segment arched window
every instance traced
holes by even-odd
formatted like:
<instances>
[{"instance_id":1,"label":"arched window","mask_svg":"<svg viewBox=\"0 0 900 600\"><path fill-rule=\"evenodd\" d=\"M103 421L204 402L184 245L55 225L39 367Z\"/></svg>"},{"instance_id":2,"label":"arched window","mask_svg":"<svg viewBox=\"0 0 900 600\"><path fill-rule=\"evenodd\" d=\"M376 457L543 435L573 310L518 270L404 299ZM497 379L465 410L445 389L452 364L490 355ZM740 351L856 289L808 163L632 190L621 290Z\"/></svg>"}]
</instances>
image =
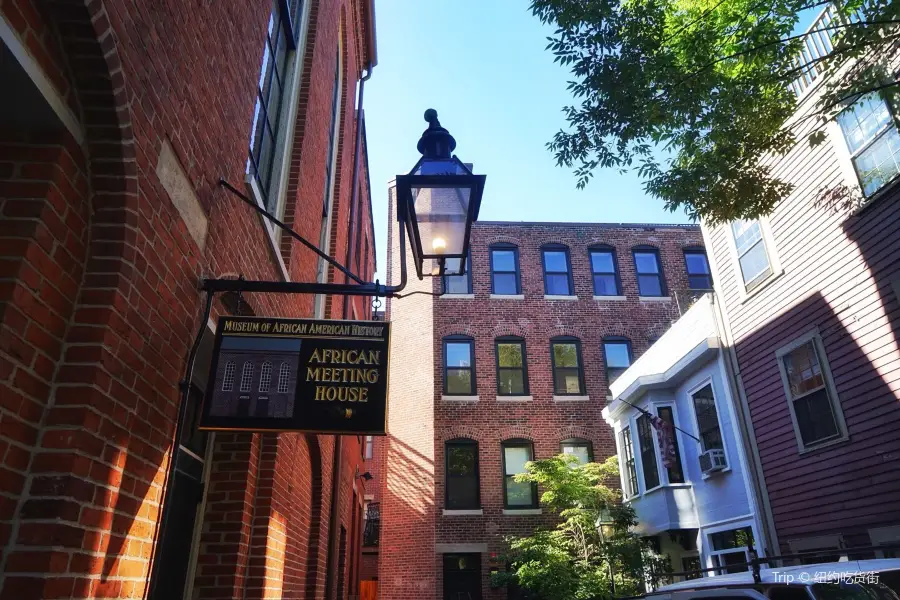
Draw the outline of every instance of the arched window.
<instances>
[{"instance_id":1,"label":"arched window","mask_svg":"<svg viewBox=\"0 0 900 600\"><path fill-rule=\"evenodd\" d=\"M593 284L594 296L621 296L621 285L615 249L611 246L600 245L589 248Z\"/></svg>"},{"instance_id":2,"label":"arched window","mask_svg":"<svg viewBox=\"0 0 900 600\"><path fill-rule=\"evenodd\" d=\"M573 337L556 337L551 340L551 359L552 363L554 395L585 395L585 389L581 355L580 341Z\"/></svg>"},{"instance_id":3,"label":"arched window","mask_svg":"<svg viewBox=\"0 0 900 600\"><path fill-rule=\"evenodd\" d=\"M266 360L261 367L261 371L259 387L259 392L265 393L269 392L272 378L272 363Z\"/></svg>"},{"instance_id":4,"label":"arched window","mask_svg":"<svg viewBox=\"0 0 900 600\"><path fill-rule=\"evenodd\" d=\"M290 372L290 367L288 363L282 362L280 366L279 373L278 385L277 389L278 393L284 394L289 392L289 383L288 383Z\"/></svg>"},{"instance_id":5,"label":"arched window","mask_svg":"<svg viewBox=\"0 0 900 600\"><path fill-rule=\"evenodd\" d=\"M568 247L560 244L547 244L541 248L545 295L570 296L574 294L569 251Z\"/></svg>"},{"instance_id":6,"label":"arched window","mask_svg":"<svg viewBox=\"0 0 900 600\"><path fill-rule=\"evenodd\" d=\"M666 290L660 258L659 250L651 246L639 246L632 249L640 297L659 297L666 296Z\"/></svg>"},{"instance_id":7,"label":"arched window","mask_svg":"<svg viewBox=\"0 0 900 600\"><path fill-rule=\"evenodd\" d=\"M497 394L503 396L527 395L529 391L525 345L525 339L510 336L497 338L495 342L497 369Z\"/></svg>"},{"instance_id":8,"label":"arched window","mask_svg":"<svg viewBox=\"0 0 900 600\"><path fill-rule=\"evenodd\" d=\"M443 339L444 369L444 394L451 395L474 396L476 392L476 387L474 357L474 338L462 336L450 336Z\"/></svg>"},{"instance_id":9,"label":"arched window","mask_svg":"<svg viewBox=\"0 0 900 600\"><path fill-rule=\"evenodd\" d=\"M517 295L521 293L521 288L519 272L519 261L518 248L511 243L493 244L490 249L491 284L491 293L495 295Z\"/></svg>"},{"instance_id":10,"label":"arched window","mask_svg":"<svg viewBox=\"0 0 900 600\"><path fill-rule=\"evenodd\" d=\"M445 445L445 508L449 510L471 510L481 508L478 453L478 445L475 440L460 438L447 441Z\"/></svg>"},{"instance_id":11,"label":"arched window","mask_svg":"<svg viewBox=\"0 0 900 600\"><path fill-rule=\"evenodd\" d=\"M538 507L538 497L536 484L528 482L521 482L515 481L515 475L526 472L525 464L534 459L533 446L531 441L523 439L510 439L501 443L504 480L504 506L508 509L526 509Z\"/></svg>"},{"instance_id":12,"label":"arched window","mask_svg":"<svg viewBox=\"0 0 900 600\"><path fill-rule=\"evenodd\" d=\"M222 385L222 392L229 392L233 390L236 368L236 363L233 361L228 361L226 364L223 376Z\"/></svg>"},{"instance_id":13,"label":"arched window","mask_svg":"<svg viewBox=\"0 0 900 600\"><path fill-rule=\"evenodd\" d=\"M252 361L247 361L243 363L240 387L240 392L250 392L254 368Z\"/></svg>"},{"instance_id":14,"label":"arched window","mask_svg":"<svg viewBox=\"0 0 900 600\"><path fill-rule=\"evenodd\" d=\"M709 262L704 248L699 246L683 248L688 278L689 288L697 290L707 290L712 289L712 282Z\"/></svg>"},{"instance_id":15,"label":"arched window","mask_svg":"<svg viewBox=\"0 0 900 600\"><path fill-rule=\"evenodd\" d=\"M610 384L614 381L631 365L632 359L632 351L630 339L623 337L608 337L603 340L604 357L608 384Z\"/></svg>"}]
</instances>

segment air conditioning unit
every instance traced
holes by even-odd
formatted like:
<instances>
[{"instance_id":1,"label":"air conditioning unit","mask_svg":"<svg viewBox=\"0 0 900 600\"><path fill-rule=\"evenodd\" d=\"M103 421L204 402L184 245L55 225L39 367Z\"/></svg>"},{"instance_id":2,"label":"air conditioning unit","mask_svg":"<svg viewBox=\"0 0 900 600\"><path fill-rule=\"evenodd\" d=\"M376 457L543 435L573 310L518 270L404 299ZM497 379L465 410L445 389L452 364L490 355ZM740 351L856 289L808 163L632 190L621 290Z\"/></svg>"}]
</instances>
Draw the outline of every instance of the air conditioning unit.
<instances>
[{"instance_id":1,"label":"air conditioning unit","mask_svg":"<svg viewBox=\"0 0 900 600\"><path fill-rule=\"evenodd\" d=\"M718 471L724 470L727 466L725 454L722 449L711 449L699 455L699 463L703 474L708 475Z\"/></svg>"}]
</instances>

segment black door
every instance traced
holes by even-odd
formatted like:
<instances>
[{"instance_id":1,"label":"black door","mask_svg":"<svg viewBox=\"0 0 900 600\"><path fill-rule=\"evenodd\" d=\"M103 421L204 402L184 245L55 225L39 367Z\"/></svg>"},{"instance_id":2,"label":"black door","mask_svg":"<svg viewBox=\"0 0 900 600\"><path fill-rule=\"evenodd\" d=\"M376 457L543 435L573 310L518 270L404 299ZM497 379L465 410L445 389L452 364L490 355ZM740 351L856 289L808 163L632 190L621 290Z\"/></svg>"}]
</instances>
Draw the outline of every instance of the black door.
<instances>
[{"instance_id":1,"label":"black door","mask_svg":"<svg viewBox=\"0 0 900 600\"><path fill-rule=\"evenodd\" d=\"M481 554L445 554L443 561L444 600L482 600L481 569Z\"/></svg>"}]
</instances>

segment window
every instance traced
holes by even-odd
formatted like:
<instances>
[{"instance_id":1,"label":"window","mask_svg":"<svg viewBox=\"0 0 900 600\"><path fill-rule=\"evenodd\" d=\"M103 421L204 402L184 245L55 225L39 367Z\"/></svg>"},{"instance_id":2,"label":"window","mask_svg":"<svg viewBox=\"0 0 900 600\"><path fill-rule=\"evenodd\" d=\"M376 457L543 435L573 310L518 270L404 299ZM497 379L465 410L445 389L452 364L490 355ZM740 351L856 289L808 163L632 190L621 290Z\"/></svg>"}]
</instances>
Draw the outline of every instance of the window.
<instances>
[{"instance_id":1,"label":"window","mask_svg":"<svg viewBox=\"0 0 900 600\"><path fill-rule=\"evenodd\" d=\"M575 456L578 460L578 464L583 465L593 461L592 443L588 440L577 438L574 438L561 441L561 453L565 455L570 455Z\"/></svg>"},{"instance_id":2,"label":"window","mask_svg":"<svg viewBox=\"0 0 900 600\"><path fill-rule=\"evenodd\" d=\"M593 280L593 292L595 296L616 296L620 295L620 287L615 250L611 248L603 247L597 247L589 250Z\"/></svg>"},{"instance_id":3,"label":"window","mask_svg":"<svg viewBox=\"0 0 900 600\"><path fill-rule=\"evenodd\" d=\"M329 122L328 146L325 155L325 180L319 241L318 248L322 251L328 253L330 240L330 222L334 196L334 181L337 168L336 161L337 149L338 125L340 118L340 108L342 81L342 50L339 43L336 52L335 66ZM325 260L320 258L318 262L317 282L324 282L326 277L328 264ZM316 300L317 308L317 314L321 314L324 306L324 295L319 295Z\"/></svg>"},{"instance_id":4,"label":"window","mask_svg":"<svg viewBox=\"0 0 900 600\"><path fill-rule=\"evenodd\" d=\"M497 295L518 295L520 291L518 249L514 246L505 244L492 246L490 251L491 271L491 293Z\"/></svg>"},{"instance_id":5,"label":"window","mask_svg":"<svg viewBox=\"0 0 900 600\"><path fill-rule=\"evenodd\" d=\"M563 245L549 245L542 248L542 254L545 294L550 295L569 296L574 294L571 273L569 250Z\"/></svg>"},{"instance_id":6,"label":"window","mask_svg":"<svg viewBox=\"0 0 900 600\"><path fill-rule=\"evenodd\" d=\"M575 338L554 338L551 342L551 355L555 395L584 395L584 385L581 361L580 342Z\"/></svg>"},{"instance_id":7,"label":"window","mask_svg":"<svg viewBox=\"0 0 900 600\"><path fill-rule=\"evenodd\" d=\"M711 549L710 553L713 561L713 566L724 568L716 574L727 573L739 573L749 570L746 564L749 560L748 548L754 545L754 536L750 527L742 527L742 528L713 533L709 535Z\"/></svg>"},{"instance_id":8,"label":"window","mask_svg":"<svg viewBox=\"0 0 900 600\"><path fill-rule=\"evenodd\" d=\"M633 444L630 432L630 427L626 426L621 430L621 440L624 468L625 489L623 491L625 497L631 497L638 494L638 488L633 449Z\"/></svg>"},{"instance_id":9,"label":"window","mask_svg":"<svg viewBox=\"0 0 900 600\"><path fill-rule=\"evenodd\" d=\"M696 290L708 290L712 289L712 280L708 258L703 248L697 247L695 248L685 248L684 254L688 278L689 288Z\"/></svg>"},{"instance_id":10,"label":"window","mask_svg":"<svg viewBox=\"0 0 900 600\"><path fill-rule=\"evenodd\" d=\"M851 156L853 165L859 179L865 196L870 196L896 177L900 170L900 134L890 108L885 100L879 93L875 92L863 96L838 115L837 120Z\"/></svg>"},{"instance_id":11,"label":"window","mask_svg":"<svg viewBox=\"0 0 900 600\"><path fill-rule=\"evenodd\" d=\"M536 484L529 482L518 482L514 480L514 475L526 472L525 464L533 459L533 450L531 442L524 440L512 440L502 443L502 456L504 479L504 504L506 509L521 509L534 508L538 507L537 489Z\"/></svg>"},{"instance_id":12,"label":"window","mask_svg":"<svg viewBox=\"0 0 900 600\"><path fill-rule=\"evenodd\" d=\"M630 341L625 338L607 338L604 342L604 354L605 358L607 379L609 384L616 380L631 364L631 348Z\"/></svg>"},{"instance_id":13,"label":"window","mask_svg":"<svg viewBox=\"0 0 900 600\"><path fill-rule=\"evenodd\" d=\"M672 426L672 432L673 442L675 449L675 453L676 461L674 466L666 468L667 473L668 483L684 483L685 480L681 464L680 451L678 441L677 431L675 428L674 416L672 407L666 406L657 408L657 413L660 419Z\"/></svg>"},{"instance_id":14,"label":"window","mask_svg":"<svg viewBox=\"0 0 900 600\"><path fill-rule=\"evenodd\" d=\"M702 569L699 556L683 556L681 560L682 566L682 571L686 573L691 573L684 576L685 580L699 579L701 576L700 569Z\"/></svg>"},{"instance_id":15,"label":"window","mask_svg":"<svg viewBox=\"0 0 900 600\"><path fill-rule=\"evenodd\" d=\"M840 409L829 381L830 374L823 360L824 354L819 336L808 336L777 352L781 374L802 447L808 447L844 437L840 414Z\"/></svg>"},{"instance_id":16,"label":"window","mask_svg":"<svg viewBox=\"0 0 900 600\"><path fill-rule=\"evenodd\" d=\"M462 337L451 337L444 340L444 393L448 395L466 395L470 396L475 394L474 359L474 339Z\"/></svg>"},{"instance_id":17,"label":"window","mask_svg":"<svg viewBox=\"0 0 900 600\"><path fill-rule=\"evenodd\" d=\"M472 284L471 271L469 266L471 262L470 257L466 262L466 272L462 275L443 276L443 294L454 295L472 294ZM459 263L460 258L446 260L446 270L453 272L458 271Z\"/></svg>"},{"instance_id":18,"label":"window","mask_svg":"<svg viewBox=\"0 0 900 600\"><path fill-rule=\"evenodd\" d=\"M290 68L293 63L299 33L303 3L298 0L290 2L274 2L268 25L261 70L257 88L257 96L249 145L247 171L259 188L266 211L279 216L279 201L275 180L278 175L275 152L278 139L286 119L282 118L293 90L288 81Z\"/></svg>"},{"instance_id":19,"label":"window","mask_svg":"<svg viewBox=\"0 0 900 600\"><path fill-rule=\"evenodd\" d=\"M272 374L272 363L267 361L262 364L259 387L259 392L264 393L268 393L270 389Z\"/></svg>"},{"instance_id":20,"label":"window","mask_svg":"<svg viewBox=\"0 0 900 600\"><path fill-rule=\"evenodd\" d=\"M665 296L666 292L661 269L658 249L646 247L634 249L633 253L640 296L649 297L656 297Z\"/></svg>"},{"instance_id":21,"label":"window","mask_svg":"<svg viewBox=\"0 0 900 600\"><path fill-rule=\"evenodd\" d=\"M280 366L279 372L278 389L277 387L278 393L289 393L289 384L290 368L289 364L283 362Z\"/></svg>"},{"instance_id":22,"label":"window","mask_svg":"<svg viewBox=\"0 0 900 600\"><path fill-rule=\"evenodd\" d=\"M723 443L719 425L716 405L711 385L707 385L692 395L693 403L697 421L699 435L703 452L713 449L723 449Z\"/></svg>"},{"instance_id":23,"label":"window","mask_svg":"<svg viewBox=\"0 0 900 600\"><path fill-rule=\"evenodd\" d=\"M524 340L519 338L505 337L496 339L497 377L497 393L502 396L519 395L528 395L528 384L525 345Z\"/></svg>"},{"instance_id":24,"label":"window","mask_svg":"<svg viewBox=\"0 0 900 600\"><path fill-rule=\"evenodd\" d=\"M463 510L480 508L480 493L478 463L478 447L477 442L467 439L459 439L445 442L445 471L446 477L445 508L449 510Z\"/></svg>"},{"instance_id":25,"label":"window","mask_svg":"<svg viewBox=\"0 0 900 600\"><path fill-rule=\"evenodd\" d=\"M225 369L223 376L222 391L232 391L234 383L236 367L236 363L233 361L227 361Z\"/></svg>"},{"instance_id":26,"label":"window","mask_svg":"<svg viewBox=\"0 0 900 600\"><path fill-rule=\"evenodd\" d=\"M249 392L251 389L252 380L254 368L252 362L248 361L243 363L240 387L240 392Z\"/></svg>"},{"instance_id":27,"label":"window","mask_svg":"<svg viewBox=\"0 0 900 600\"><path fill-rule=\"evenodd\" d=\"M368 435L370 436L365 436L364 445L364 459L369 460L373 459L374 453L374 436Z\"/></svg>"},{"instance_id":28,"label":"window","mask_svg":"<svg viewBox=\"0 0 900 600\"><path fill-rule=\"evenodd\" d=\"M655 435L648 415L644 414L637 419L637 427L640 453L645 487L645 491L650 490L656 487L660 484L656 455L655 442Z\"/></svg>"},{"instance_id":29,"label":"window","mask_svg":"<svg viewBox=\"0 0 900 600\"><path fill-rule=\"evenodd\" d=\"M443 554L443 598L455 600L482 600L481 554Z\"/></svg>"},{"instance_id":30,"label":"window","mask_svg":"<svg viewBox=\"0 0 900 600\"><path fill-rule=\"evenodd\" d=\"M772 273L772 269L765 243L761 226L759 220L741 221L732 222L731 227L741 273L746 290L750 291Z\"/></svg>"}]
</instances>

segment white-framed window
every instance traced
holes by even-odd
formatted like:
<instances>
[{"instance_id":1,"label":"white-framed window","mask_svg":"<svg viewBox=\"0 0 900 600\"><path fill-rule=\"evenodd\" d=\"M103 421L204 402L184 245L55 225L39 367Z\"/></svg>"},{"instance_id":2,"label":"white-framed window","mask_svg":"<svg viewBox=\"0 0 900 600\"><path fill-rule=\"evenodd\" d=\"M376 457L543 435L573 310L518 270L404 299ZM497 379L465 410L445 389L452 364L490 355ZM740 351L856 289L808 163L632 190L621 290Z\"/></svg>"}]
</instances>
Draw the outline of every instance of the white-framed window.
<instances>
[{"instance_id":1,"label":"white-framed window","mask_svg":"<svg viewBox=\"0 0 900 600\"><path fill-rule=\"evenodd\" d=\"M657 453L656 449L657 443L655 431L651 424L649 415L643 414L636 420L641 462L644 484L644 490L649 491L659 486L660 482L659 471L657 461Z\"/></svg>"},{"instance_id":2,"label":"white-framed window","mask_svg":"<svg viewBox=\"0 0 900 600\"><path fill-rule=\"evenodd\" d=\"M240 386L240 392L249 392L251 388L254 366L250 360L243 363Z\"/></svg>"},{"instance_id":3,"label":"white-framed window","mask_svg":"<svg viewBox=\"0 0 900 600\"><path fill-rule=\"evenodd\" d=\"M279 376L277 390L279 394L289 393L289 385L290 367L288 363L282 362L279 369Z\"/></svg>"},{"instance_id":4,"label":"white-framed window","mask_svg":"<svg viewBox=\"0 0 900 600\"><path fill-rule=\"evenodd\" d=\"M750 568L746 563L750 560L749 551L750 546L755 547L754 537L751 525L737 528L708 533L709 545L709 553L712 563L712 567L722 567L713 574L737 573L746 571Z\"/></svg>"},{"instance_id":5,"label":"white-framed window","mask_svg":"<svg viewBox=\"0 0 900 600\"><path fill-rule=\"evenodd\" d=\"M626 426L621 429L620 435L622 454L623 495L627 498L635 496L639 493L638 482L635 464L634 452L630 426Z\"/></svg>"},{"instance_id":6,"label":"white-framed window","mask_svg":"<svg viewBox=\"0 0 900 600\"><path fill-rule=\"evenodd\" d=\"M265 393L269 392L272 378L272 363L268 361L264 361L261 367L261 370L259 388L259 392Z\"/></svg>"},{"instance_id":7,"label":"white-framed window","mask_svg":"<svg viewBox=\"0 0 900 600\"><path fill-rule=\"evenodd\" d=\"M777 350L776 355L800 451L810 450L825 444L833 443L847 438L847 432L841 408L820 335L815 329Z\"/></svg>"},{"instance_id":8,"label":"white-framed window","mask_svg":"<svg viewBox=\"0 0 900 600\"><path fill-rule=\"evenodd\" d=\"M711 382L691 393L692 404L696 420L698 435L702 452L714 449L724 449L723 440L716 402Z\"/></svg>"},{"instance_id":9,"label":"white-framed window","mask_svg":"<svg viewBox=\"0 0 900 600\"><path fill-rule=\"evenodd\" d=\"M895 178L900 172L900 133L897 126L897 121L884 97L878 91L861 96L838 115L836 119L847 148L854 169L865 197L869 197Z\"/></svg>"},{"instance_id":10,"label":"white-framed window","mask_svg":"<svg viewBox=\"0 0 900 600\"><path fill-rule=\"evenodd\" d=\"M373 459L374 451L374 436L369 435L365 436L364 445L364 459L369 460Z\"/></svg>"},{"instance_id":11,"label":"white-framed window","mask_svg":"<svg viewBox=\"0 0 900 600\"><path fill-rule=\"evenodd\" d=\"M225 369L223 376L222 385L222 391L232 391L234 383L236 368L236 363L233 361L227 361Z\"/></svg>"},{"instance_id":12,"label":"white-framed window","mask_svg":"<svg viewBox=\"0 0 900 600\"><path fill-rule=\"evenodd\" d=\"M733 221L730 225L731 234L737 258L738 268L744 285L744 289L748 292L755 288L773 274L774 270L767 246L761 221L755 219Z\"/></svg>"},{"instance_id":13,"label":"white-framed window","mask_svg":"<svg viewBox=\"0 0 900 600\"><path fill-rule=\"evenodd\" d=\"M678 484L685 483L685 475L682 463L681 450L678 439L678 434L675 410L673 405L666 404L654 407L654 409L658 417L671 426L672 441L674 446L675 460L672 465L666 466L660 456L660 472L664 475L666 483L671 484Z\"/></svg>"},{"instance_id":14,"label":"white-framed window","mask_svg":"<svg viewBox=\"0 0 900 600\"><path fill-rule=\"evenodd\" d=\"M293 128L291 117L296 107L298 88L300 59L298 49L301 45L301 31L305 28L306 4L303 0L273 0L267 27L259 78L257 83L255 108L249 142L247 166L247 179L263 208L280 219L284 210L284 187L283 182ZM267 222L271 232L276 233L274 226Z\"/></svg>"}]
</instances>

